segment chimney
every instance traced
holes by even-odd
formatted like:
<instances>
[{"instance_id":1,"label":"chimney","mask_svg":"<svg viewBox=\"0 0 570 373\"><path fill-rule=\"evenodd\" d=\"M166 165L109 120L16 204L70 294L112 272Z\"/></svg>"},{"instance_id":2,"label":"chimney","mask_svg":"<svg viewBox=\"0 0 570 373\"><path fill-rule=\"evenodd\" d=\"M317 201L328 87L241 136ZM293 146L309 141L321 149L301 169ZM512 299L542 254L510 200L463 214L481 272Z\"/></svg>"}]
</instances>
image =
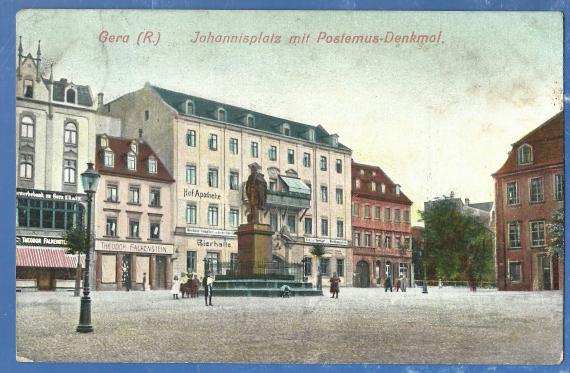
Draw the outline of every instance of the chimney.
<instances>
[{"instance_id":1,"label":"chimney","mask_svg":"<svg viewBox=\"0 0 570 373\"><path fill-rule=\"evenodd\" d=\"M465 198L465 205L468 206L470 205L470 202L469 198Z\"/></svg>"},{"instance_id":2,"label":"chimney","mask_svg":"<svg viewBox=\"0 0 570 373\"><path fill-rule=\"evenodd\" d=\"M104 98L104 94L101 92L100 91L97 95L98 98L97 103L98 101L97 109L98 111L102 111L103 107Z\"/></svg>"},{"instance_id":3,"label":"chimney","mask_svg":"<svg viewBox=\"0 0 570 373\"><path fill-rule=\"evenodd\" d=\"M139 142L142 143L143 141L143 129L141 128L138 129L139 137Z\"/></svg>"}]
</instances>

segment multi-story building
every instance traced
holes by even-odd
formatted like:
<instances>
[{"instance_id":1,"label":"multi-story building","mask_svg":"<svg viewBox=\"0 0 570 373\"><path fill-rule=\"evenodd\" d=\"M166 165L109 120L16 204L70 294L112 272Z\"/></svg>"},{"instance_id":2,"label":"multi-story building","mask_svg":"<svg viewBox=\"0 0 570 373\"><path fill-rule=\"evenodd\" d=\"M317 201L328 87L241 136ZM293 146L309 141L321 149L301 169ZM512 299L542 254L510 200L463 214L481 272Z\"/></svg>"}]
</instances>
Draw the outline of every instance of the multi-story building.
<instances>
[{"instance_id":1,"label":"multi-story building","mask_svg":"<svg viewBox=\"0 0 570 373\"><path fill-rule=\"evenodd\" d=\"M514 143L505 164L493 176L495 180L496 228L496 249L498 284L499 290L543 290L558 289L563 286L563 262L555 256L548 255L547 247L549 243L548 226L555 211L563 208L564 200L563 113L562 111Z\"/></svg>"},{"instance_id":2,"label":"multi-story building","mask_svg":"<svg viewBox=\"0 0 570 373\"><path fill-rule=\"evenodd\" d=\"M412 202L402 191L400 186L392 181L379 167L356 163L352 163L352 219L353 241L354 286L361 287L375 287L383 282L386 277L391 277L392 283L399 278L405 278L409 286L412 282L413 269L412 264L410 210Z\"/></svg>"},{"instance_id":3,"label":"multi-story building","mask_svg":"<svg viewBox=\"0 0 570 373\"><path fill-rule=\"evenodd\" d=\"M141 289L146 282L152 290L170 288L172 277L172 262L177 259L174 249L171 204L171 191L174 180L148 144L141 140L98 135L95 162L97 172L101 175L99 189L95 199L95 212L96 289L109 290L128 288L133 289Z\"/></svg>"},{"instance_id":4,"label":"multi-story building","mask_svg":"<svg viewBox=\"0 0 570 373\"><path fill-rule=\"evenodd\" d=\"M206 265L214 273L222 273L225 267L219 263L235 263L237 259L237 228L247 217L243 186L250 172L249 165L257 163L268 181L267 208L261 216L261 223L270 224L274 231L273 257L276 262L304 264L306 277L313 282L319 269L325 276L337 271L345 284L350 284L352 279L349 243L351 232L350 222L351 150L338 142L338 135L328 133L322 126L312 126L193 96L168 90L147 84L144 88L125 95L107 104L104 111L123 120L123 137L134 137L142 129L145 141L150 144L176 180L173 196L174 243L181 255L174 265L174 272L190 271L203 275ZM325 254L318 263L310 253L314 244L325 247Z\"/></svg>"},{"instance_id":5,"label":"multi-story building","mask_svg":"<svg viewBox=\"0 0 570 373\"><path fill-rule=\"evenodd\" d=\"M65 255L62 235L65 229L75 224L82 224L83 212L83 189L78 177L87 167L87 163L93 160L96 132L103 132L120 135L120 121L98 113L89 86L75 84L65 79L55 81L51 72L48 79L41 74L44 69L39 43L36 58L30 54L24 55L21 40L18 49L18 62L16 82L16 97L17 227L16 284L42 289L52 289L67 286L74 278L76 260ZM99 104L104 99L99 93Z\"/></svg>"}]
</instances>

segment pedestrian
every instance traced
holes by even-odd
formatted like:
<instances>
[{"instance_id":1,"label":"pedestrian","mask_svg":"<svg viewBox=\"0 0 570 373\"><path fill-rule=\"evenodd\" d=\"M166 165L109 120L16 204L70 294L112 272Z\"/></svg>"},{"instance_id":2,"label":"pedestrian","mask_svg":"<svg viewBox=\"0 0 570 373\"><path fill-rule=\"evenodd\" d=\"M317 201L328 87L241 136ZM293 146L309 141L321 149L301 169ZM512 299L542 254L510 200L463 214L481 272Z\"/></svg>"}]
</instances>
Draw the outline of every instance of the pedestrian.
<instances>
[{"instance_id":1,"label":"pedestrian","mask_svg":"<svg viewBox=\"0 0 570 373\"><path fill-rule=\"evenodd\" d=\"M182 272L181 275L180 288L180 292L183 299L185 294L187 295L191 294L189 292L189 283L190 279L189 274Z\"/></svg>"},{"instance_id":2,"label":"pedestrian","mask_svg":"<svg viewBox=\"0 0 570 373\"><path fill-rule=\"evenodd\" d=\"M175 274L173 281L171 289L171 293L173 296L173 300L175 300L179 299L180 289L181 283L177 276Z\"/></svg>"},{"instance_id":3,"label":"pedestrian","mask_svg":"<svg viewBox=\"0 0 570 373\"><path fill-rule=\"evenodd\" d=\"M392 285L391 280L389 276L387 276L384 282L385 293L386 292L388 291L388 288L392 293Z\"/></svg>"},{"instance_id":4,"label":"pedestrian","mask_svg":"<svg viewBox=\"0 0 570 373\"><path fill-rule=\"evenodd\" d=\"M443 285L442 283L442 279L440 278L439 277L438 285L439 289L441 289Z\"/></svg>"},{"instance_id":5,"label":"pedestrian","mask_svg":"<svg viewBox=\"0 0 570 373\"><path fill-rule=\"evenodd\" d=\"M213 278L209 276L209 273L206 273L203 283L204 284L205 296L205 302L206 306L212 306L212 300L211 302L212 297L213 285Z\"/></svg>"},{"instance_id":6,"label":"pedestrian","mask_svg":"<svg viewBox=\"0 0 570 373\"><path fill-rule=\"evenodd\" d=\"M335 294L337 299L338 299L339 289L339 285L341 281L336 272L334 272L333 275L333 277L329 279L330 284L330 288L331 298L335 298Z\"/></svg>"},{"instance_id":7,"label":"pedestrian","mask_svg":"<svg viewBox=\"0 0 570 373\"><path fill-rule=\"evenodd\" d=\"M194 275L194 278L192 279L191 286L191 297L196 298L198 297L198 292L200 285L200 280L199 280L197 275Z\"/></svg>"},{"instance_id":8,"label":"pedestrian","mask_svg":"<svg viewBox=\"0 0 570 373\"><path fill-rule=\"evenodd\" d=\"M406 292L407 284L407 279L405 275L402 279L401 286L401 288L402 292Z\"/></svg>"},{"instance_id":9,"label":"pedestrian","mask_svg":"<svg viewBox=\"0 0 570 373\"><path fill-rule=\"evenodd\" d=\"M142 287L142 291L146 291L146 273L143 273Z\"/></svg>"},{"instance_id":10,"label":"pedestrian","mask_svg":"<svg viewBox=\"0 0 570 373\"><path fill-rule=\"evenodd\" d=\"M398 278L396 282L396 291L397 293L400 289L401 285L401 278Z\"/></svg>"}]
</instances>

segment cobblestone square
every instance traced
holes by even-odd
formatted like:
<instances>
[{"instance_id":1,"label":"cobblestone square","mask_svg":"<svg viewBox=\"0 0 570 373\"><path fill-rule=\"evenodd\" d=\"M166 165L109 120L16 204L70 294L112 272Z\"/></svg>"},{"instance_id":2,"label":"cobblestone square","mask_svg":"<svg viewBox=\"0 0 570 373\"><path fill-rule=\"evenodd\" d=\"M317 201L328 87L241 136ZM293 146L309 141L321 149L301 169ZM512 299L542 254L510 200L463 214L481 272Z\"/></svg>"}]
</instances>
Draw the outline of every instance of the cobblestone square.
<instances>
[{"instance_id":1,"label":"cobblestone square","mask_svg":"<svg viewBox=\"0 0 570 373\"><path fill-rule=\"evenodd\" d=\"M90 334L75 333L79 315L79 299L68 292L30 292L17 294L17 355L35 361L75 362L80 361L119 362L220 362L279 363L412 363L493 364L556 364L561 360L563 331L562 292L498 292L494 290L479 290L473 294L464 288L430 288L427 295L421 293L421 288L408 289L406 293L387 293L382 289L341 288L339 299L331 299L326 291L324 297L263 298L213 297L213 307L205 307L203 298L173 300L168 291L135 292L92 292L92 321L95 331Z\"/></svg>"}]
</instances>

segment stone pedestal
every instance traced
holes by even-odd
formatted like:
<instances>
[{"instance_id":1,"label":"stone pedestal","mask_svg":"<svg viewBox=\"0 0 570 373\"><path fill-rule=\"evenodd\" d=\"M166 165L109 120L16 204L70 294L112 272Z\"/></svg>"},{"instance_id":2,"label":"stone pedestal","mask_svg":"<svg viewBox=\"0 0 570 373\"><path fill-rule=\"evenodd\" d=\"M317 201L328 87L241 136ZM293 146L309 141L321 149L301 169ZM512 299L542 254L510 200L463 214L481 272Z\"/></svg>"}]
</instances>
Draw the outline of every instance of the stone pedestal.
<instances>
[{"instance_id":1,"label":"stone pedestal","mask_svg":"<svg viewBox=\"0 0 570 373\"><path fill-rule=\"evenodd\" d=\"M239 276L261 274L265 273L265 266L272 261L272 238L273 232L270 225L264 224L241 224L236 233L238 236L238 252Z\"/></svg>"}]
</instances>

